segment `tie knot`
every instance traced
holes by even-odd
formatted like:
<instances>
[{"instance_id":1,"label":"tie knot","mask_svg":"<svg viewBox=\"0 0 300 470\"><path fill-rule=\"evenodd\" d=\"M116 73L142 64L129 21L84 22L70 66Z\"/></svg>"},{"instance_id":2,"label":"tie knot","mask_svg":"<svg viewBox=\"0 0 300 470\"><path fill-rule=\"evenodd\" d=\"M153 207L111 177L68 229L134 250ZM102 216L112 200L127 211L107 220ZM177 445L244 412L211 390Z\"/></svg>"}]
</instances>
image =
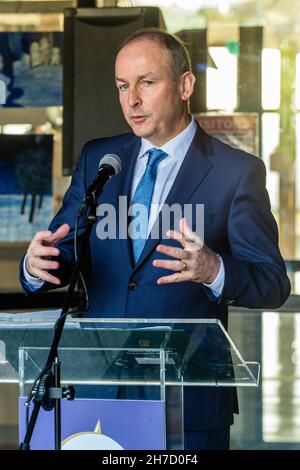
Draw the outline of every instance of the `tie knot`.
<instances>
[{"instance_id":1,"label":"tie knot","mask_svg":"<svg viewBox=\"0 0 300 470\"><path fill-rule=\"evenodd\" d=\"M160 149L153 148L149 150L149 154L148 159L147 166L149 166L153 168L157 168L157 167L160 162L167 154L163 151Z\"/></svg>"}]
</instances>

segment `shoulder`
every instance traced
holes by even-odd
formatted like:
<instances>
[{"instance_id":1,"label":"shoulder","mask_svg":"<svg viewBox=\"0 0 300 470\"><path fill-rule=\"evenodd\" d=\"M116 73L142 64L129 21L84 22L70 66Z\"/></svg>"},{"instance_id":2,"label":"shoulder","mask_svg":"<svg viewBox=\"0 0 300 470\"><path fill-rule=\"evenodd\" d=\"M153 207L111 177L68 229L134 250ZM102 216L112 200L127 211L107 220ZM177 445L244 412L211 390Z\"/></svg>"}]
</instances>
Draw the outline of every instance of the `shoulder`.
<instances>
[{"instance_id":1,"label":"shoulder","mask_svg":"<svg viewBox=\"0 0 300 470\"><path fill-rule=\"evenodd\" d=\"M134 134L129 132L129 133L119 135L111 137L99 138L88 141L84 146L82 150L78 164L79 167L83 168L86 175L93 175L97 171L100 159L105 155L110 154L115 154L121 158L124 148L132 142L135 142L138 138Z\"/></svg>"},{"instance_id":2,"label":"shoulder","mask_svg":"<svg viewBox=\"0 0 300 470\"><path fill-rule=\"evenodd\" d=\"M210 136L213 151L212 153L212 157L214 164L219 165L227 169L227 171L231 171L238 175L242 176L250 171L257 171L261 174L265 174L266 170L265 165L262 159L254 155L237 148L235 148L225 143L214 137Z\"/></svg>"}]
</instances>

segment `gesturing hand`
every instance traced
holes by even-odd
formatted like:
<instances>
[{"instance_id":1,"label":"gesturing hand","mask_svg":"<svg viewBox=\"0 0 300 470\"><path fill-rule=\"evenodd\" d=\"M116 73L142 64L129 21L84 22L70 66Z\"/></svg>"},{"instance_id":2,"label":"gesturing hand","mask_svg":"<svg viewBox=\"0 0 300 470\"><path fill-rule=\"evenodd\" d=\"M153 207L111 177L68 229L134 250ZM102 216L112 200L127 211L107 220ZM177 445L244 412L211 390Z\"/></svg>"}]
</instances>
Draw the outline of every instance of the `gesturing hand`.
<instances>
[{"instance_id":1,"label":"gesturing hand","mask_svg":"<svg viewBox=\"0 0 300 470\"><path fill-rule=\"evenodd\" d=\"M69 224L63 224L53 233L50 231L41 231L37 232L30 244L27 251L26 268L28 273L45 281L58 285L61 283L60 279L48 273L48 270L54 270L59 268L59 263L48 258L59 256L60 252L55 246L57 242L66 236L70 229Z\"/></svg>"},{"instance_id":2,"label":"gesturing hand","mask_svg":"<svg viewBox=\"0 0 300 470\"><path fill-rule=\"evenodd\" d=\"M179 223L179 232L172 230L167 231L167 236L179 242L183 247L173 247L161 244L157 246L156 251L176 259L174 260L167 260L157 259L153 261L153 266L176 271L172 275L160 277L157 281L158 284L167 284L176 282L191 281L199 283L205 283L209 284L214 281L219 271L221 263L219 258L208 246L204 244L201 238L195 233L191 229L185 219L181 219Z\"/></svg>"}]
</instances>

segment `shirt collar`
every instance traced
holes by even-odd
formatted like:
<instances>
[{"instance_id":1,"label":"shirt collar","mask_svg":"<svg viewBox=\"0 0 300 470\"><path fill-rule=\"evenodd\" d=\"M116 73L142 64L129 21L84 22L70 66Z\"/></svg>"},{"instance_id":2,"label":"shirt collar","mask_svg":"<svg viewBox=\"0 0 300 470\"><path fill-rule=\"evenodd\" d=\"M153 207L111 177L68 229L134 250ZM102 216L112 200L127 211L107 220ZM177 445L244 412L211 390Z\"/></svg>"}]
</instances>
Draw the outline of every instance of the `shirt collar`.
<instances>
[{"instance_id":1,"label":"shirt collar","mask_svg":"<svg viewBox=\"0 0 300 470\"><path fill-rule=\"evenodd\" d=\"M193 117L189 125L175 137L161 147L156 147L154 148L159 148L164 151L167 155L179 160L183 160L192 141L195 135L197 127L196 123ZM147 154L150 149L154 147L150 141L144 138L141 138L141 145L140 150L138 155L138 159L143 158Z\"/></svg>"}]
</instances>

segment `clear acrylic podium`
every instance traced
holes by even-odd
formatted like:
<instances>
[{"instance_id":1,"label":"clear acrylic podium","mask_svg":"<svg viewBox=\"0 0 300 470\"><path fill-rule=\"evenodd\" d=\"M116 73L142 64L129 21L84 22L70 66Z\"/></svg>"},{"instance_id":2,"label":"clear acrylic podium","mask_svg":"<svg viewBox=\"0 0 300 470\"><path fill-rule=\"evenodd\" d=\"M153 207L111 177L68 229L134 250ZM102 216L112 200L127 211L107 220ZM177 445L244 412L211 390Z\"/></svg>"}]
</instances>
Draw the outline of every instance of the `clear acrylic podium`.
<instances>
[{"instance_id":1,"label":"clear acrylic podium","mask_svg":"<svg viewBox=\"0 0 300 470\"><path fill-rule=\"evenodd\" d=\"M106 398L122 400L157 400L163 404L165 417L164 421L165 449L183 449L183 400L185 387L195 386L224 387L258 387L260 368L258 363L245 361L221 323L215 319L67 319L59 350L59 358L62 365L62 385L73 385L75 389L75 400L86 398ZM20 382L20 397L26 397L34 381L44 366L52 339L54 320L40 316L28 317L24 314L0 318L0 344L2 351L0 358L0 381L5 382Z\"/></svg>"}]
</instances>

